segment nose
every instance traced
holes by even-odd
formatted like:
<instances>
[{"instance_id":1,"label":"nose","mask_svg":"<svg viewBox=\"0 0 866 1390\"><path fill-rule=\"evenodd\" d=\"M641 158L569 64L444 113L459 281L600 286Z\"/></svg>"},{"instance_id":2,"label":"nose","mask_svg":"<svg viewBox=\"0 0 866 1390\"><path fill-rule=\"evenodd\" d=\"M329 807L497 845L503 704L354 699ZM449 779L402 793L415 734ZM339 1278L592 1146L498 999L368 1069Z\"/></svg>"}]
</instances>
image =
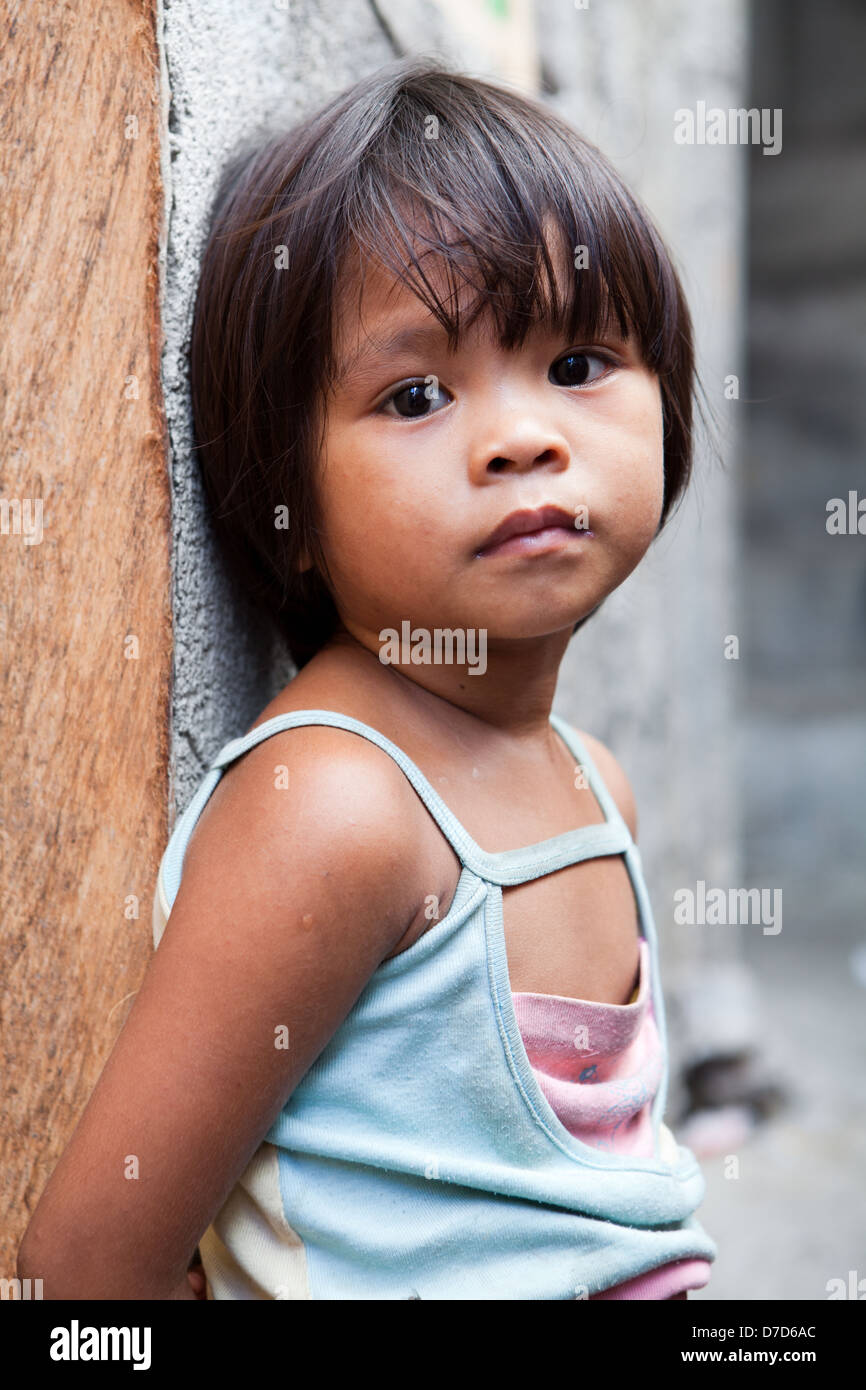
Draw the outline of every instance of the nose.
<instances>
[{"instance_id":1,"label":"nose","mask_svg":"<svg viewBox=\"0 0 866 1390\"><path fill-rule=\"evenodd\" d=\"M542 466L556 473L568 469L571 451L565 437L551 425L546 425L536 419L515 414L508 422L499 417L493 436L477 438L473 452L473 473L477 481L504 473L525 473Z\"/></svg>"}]
</instances>

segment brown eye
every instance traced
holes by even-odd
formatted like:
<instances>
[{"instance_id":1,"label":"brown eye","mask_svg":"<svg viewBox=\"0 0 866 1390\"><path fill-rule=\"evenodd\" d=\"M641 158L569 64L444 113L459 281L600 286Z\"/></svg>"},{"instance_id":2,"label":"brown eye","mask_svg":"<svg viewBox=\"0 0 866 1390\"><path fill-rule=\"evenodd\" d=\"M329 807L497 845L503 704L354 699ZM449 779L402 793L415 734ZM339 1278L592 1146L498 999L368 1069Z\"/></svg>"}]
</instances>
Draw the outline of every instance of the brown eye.
<instances>
[{"instance_id":1,"label":"brown eye","mask_svg":"<svg viewBox=\"0 0 866 1390\"><path fill-rule=\"evenodd\" d=\"M551 369L551 374L556 384L564 386L582 386L598 379L611 366L605 359L593 354L572 352L567 354L556 362Z\"/></svg>"},{"instance_id":2,"label":"brown eye","mask_svg":"<svg viewBox=\"0 0 866 1390\"><path fill-rule=\"evenodd\" d=\"M423 379L402 387L383 402L381 409L393 404L399 418L412 419L420 418L436 412L433 406L434 401L439 398L446 404L441 387L437 387Z\"/></svg>"}]
</instances>

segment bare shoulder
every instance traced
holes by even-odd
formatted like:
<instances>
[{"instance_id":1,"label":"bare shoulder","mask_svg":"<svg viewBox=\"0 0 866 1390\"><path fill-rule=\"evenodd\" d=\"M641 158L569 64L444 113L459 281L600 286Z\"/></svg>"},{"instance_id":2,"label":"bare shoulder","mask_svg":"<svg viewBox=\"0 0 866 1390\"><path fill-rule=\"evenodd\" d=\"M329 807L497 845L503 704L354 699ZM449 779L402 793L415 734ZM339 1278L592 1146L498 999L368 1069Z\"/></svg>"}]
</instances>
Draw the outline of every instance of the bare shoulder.
<instances>
[{"instance_id":1,"label":"bare shoulder","mask_svg":"<svg viewBox=\"0 0 866 1390\"><path fill-rule=\"evenodd\" d=\"M375 903L373 919L381 924L383 954L388 953L390 933L398 938L418 907L413 885L420 880L417 870L417 825L424 808L406 776L385 751L356 733L326 725L304 725L269 735L227 769L205 807L190 840L185 863L220 876L230 857L232 870L256 882L265 873L275 893L286 892L289 901L301 878L313 875L329 879L331 888L349 901Z\"/></svg>"},{"instance_id":2,"label":"bare shoulder","mask_svg":"<svg viewBox=\"0 0 866 1390\"><path fill-rule=\"evenodd\" d=\"M602 778L628 827L633 839L637 840L637 811L635 799L629 780L620 764L608 747L599 740L583 731L579 731L579 736L586 746Z\"/></svg>"}]
</instances>

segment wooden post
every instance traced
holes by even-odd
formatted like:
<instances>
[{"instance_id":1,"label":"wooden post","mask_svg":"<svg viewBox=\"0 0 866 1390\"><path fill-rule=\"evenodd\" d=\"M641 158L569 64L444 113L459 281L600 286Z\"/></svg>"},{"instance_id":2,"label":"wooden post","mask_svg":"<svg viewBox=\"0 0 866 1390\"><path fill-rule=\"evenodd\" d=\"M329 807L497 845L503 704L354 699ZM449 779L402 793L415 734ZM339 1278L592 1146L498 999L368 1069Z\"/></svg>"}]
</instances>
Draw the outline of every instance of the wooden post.
<instances>
[{"instance_id":1,"label":"wooden post","mask_svg":"<svg viewBox=\"0 0 866 1390\"><path fill-rule=\"evenodd\" d=\"M13 1278L19 1238L121 1030L151 953L151 904L157 866L168 832L168 727L171 665L170 504L166 433L159 377L160 346L159 257L164 201L160 170L163 100L154 2L106 6L89 0L74 7L18 6L5 40L6 95L0 178L4 254L0 355L5 394L0 492L0 722L2 789L0 793L0 1032L2 1036L3 1122L0 1132L0 1277Z\"/></svg>"}]
</instances>

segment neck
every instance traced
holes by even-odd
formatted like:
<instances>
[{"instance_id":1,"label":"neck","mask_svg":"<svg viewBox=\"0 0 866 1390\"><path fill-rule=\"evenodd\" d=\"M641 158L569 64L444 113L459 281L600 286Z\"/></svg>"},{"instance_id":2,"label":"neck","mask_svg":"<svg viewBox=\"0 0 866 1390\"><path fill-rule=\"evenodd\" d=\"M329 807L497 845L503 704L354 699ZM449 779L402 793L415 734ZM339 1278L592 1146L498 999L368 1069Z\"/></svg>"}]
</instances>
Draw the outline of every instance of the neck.
<instances>
[{"instance_id":1,"label":"neck","mask_svg":"<svg viewBox=\"0 0 866 1390\"><path fill-rule=\"evenodd\" d=\"M431 660L412 661L405 643L391 645L387 664L380 660L381 643L377 634L341 622L327 647L356 659L371 677L382 680L411 707L453 729L455 720L468 733L499 732L527 743L550 740L549 720L561 661L572 633L571 627L536 639L502 640L487 645L485 668L474 675L470 664Z\"/></svg>"}]
</instances>

